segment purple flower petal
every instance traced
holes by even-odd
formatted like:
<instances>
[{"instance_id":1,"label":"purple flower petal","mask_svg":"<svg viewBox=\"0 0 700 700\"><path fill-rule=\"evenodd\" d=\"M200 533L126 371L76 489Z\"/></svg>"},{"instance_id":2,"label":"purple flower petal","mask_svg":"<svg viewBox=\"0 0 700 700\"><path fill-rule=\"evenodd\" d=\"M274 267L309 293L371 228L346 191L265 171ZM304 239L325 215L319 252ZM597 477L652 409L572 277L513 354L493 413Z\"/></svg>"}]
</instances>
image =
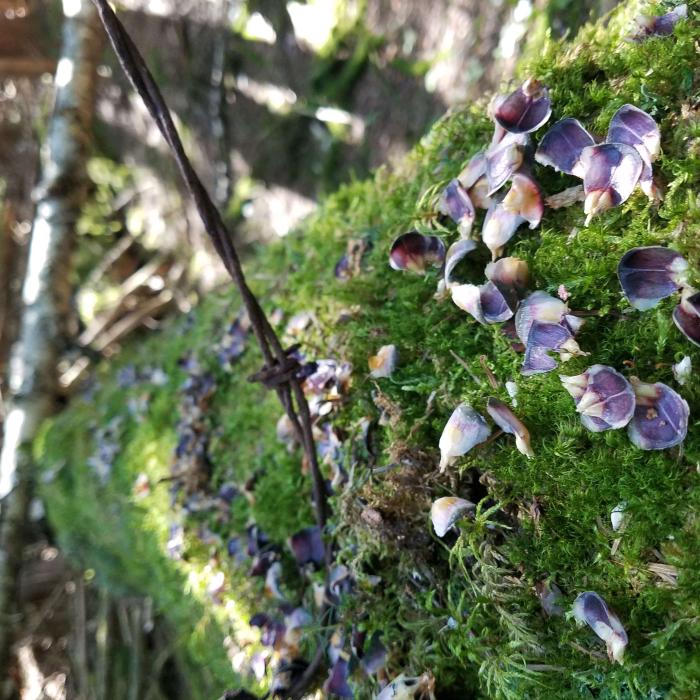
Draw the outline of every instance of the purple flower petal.
<instances>
[{"instance_id":1,"label":"purple flower petal","mask_svg":"<svg viewBox=\"0 0 700 700\"><path fill-rule=\"evenodd\" d=\"M436 535L441 538L453 527L455 523L461 519L467 514L475 509L475 505L467 500L456 497L443 497L434 501L431 507L431 519Z\"/></svg>"},{"instance_id":2,"label":"purple flower petal","mask_svg":"<svg viewBox=\"0 0 700 700\"><path fill-rule=\"evenodd\" d=\"M532 324L536 321L559 324L565 319L569 312L569 308L565 302L542 291L535 291L526 298L520 305L515 317L516 331L519 338L523 344L527 344Z\"/></svg>"},{"instance_id":3,"label":"purple flower petal","mask_svg":"<svg viewBox=\"0 0 700 700\"><path fill-rule=\"evenodd\" d=\"M458 179L454 179L449 183L444 192L441 200L440 207L441 212L449 216L458 226L461 237L466 239L470 234L475 217L475 209L467 192Z\"/></svg>"},{"instance_id":4,"label":"purple flower petal","mask_svg":"<svg viewBox=\"0 0 700 700\"><path fill-rule=\"evenodd\" d=\"M440 471L444 471L448 465L452 463L456 457L464 455L476 445L487 439L491 432L490 428L483 417L479 414L468 404L462 403L452 413L443 430L439 443L439 447L441 452Z\"/></svg>"},{"instance_id":5,"label":"purple flower petal","mask_svg":"<svg viewBox=\"0 0 700 700\"><path fill-rule=\"evenodd\" d=\"M396 270L409 270L423 274L429 265L436 267L442 266L445 258L445 246L442 240L436 236L425 236L413 231L400 236L393 242L390 253L390 266Z\"/></svg>"},{"instance_id":6,"label":"purple flower petal","mask_svg":"<svg viewBox=\"0 0 700 700\"><path fill-rule=\"evenodd\" d=\"M336 661L331 670L328 678L324 684L323 688L325 693L339 696L345 698L354 698L354 692L348 683L349 675L349 669L347 660L341 657Z\"/></svg>"},{"instance_id":7,"label":"purple flower petal","mask_svg":"<svg viewBox=\"0 0 700 700\"><path fill-rule=\"evenodd\" d=\"M446 287L452 287L456 282L452 276L454 269L463 258L469 253L477 248L476 241L469 239L463 239L457 241L451 245L447 251L445 259L444 279Z\"/></svg>"},{"instance_id":8,"label":"purple flower petal","mask_svg":"<svg viewBox=\"0 0 700 700\"><path fill-rule=\"evenodd\" d=\"M574 400L583 423L590 431L597 432L625 427L632 418L635 408L635 395L631 385L622 375L613 368L603 365L593 365L580 375L572 377L560 376L562 383Z\"/></svg>"},{"instance_id":9,"label":"purple flower petal","mask_svg":"<svg viewBox=\"0 0 700 700\"><path fill-rule=\"evenodd\" d=\"M616 111L611 120L606 141L610 143L620 143L635 147L643 146L651 161L655 160L660 150L660 132L656 121L646 112L630 104L625 104Z\"/></svg>"},{"instance_id":10,"label":"purple flower petal","mask_svg":"<svg viewBox=\"0 0 700 700\"><path fill-rule=\"evenodd\" d=\"M694 344L700 346L700 293L691 288L685 288L682 293L681 301L672 314L674 322L680 331Z\"/></svg>"},{"instance_id":11,"label":"purple flower petal","mask_svg":"<svg viewBox=\"0 0 700 700\"><path fill-rule=\"evenodd\" d=\"M549 617L561 617L564 613L561 603L563 599L563 595L556 583L546 580L535 583L535 589L544 613Z\"/></svg>"},{"instance_id":12,"label":"purple flower petal","mask_svg":"<svg viewBox=\"0 0 700 700\"><path fill-rule=\"evenodd\" d=\"M546 348L538 346L527 346L525 352L525 357L521 369L522 376L533 376L531 375L546 373L555 369L558 367L558 362L548 354L550 351Z\"/></svg>"},{"instance_id":13,"label":"purple flower petal","mask_svg":"<svg viewBox=\"0 0 700 700\"><path fill-rule=\"evenodd\" d=\"M628 642L628 636L618 617L610 610L602 597L593 591L587 591L580 594L576 599L573 606L574 617L581 623L587 624L606 644L609 658L621 664L623 663L623 655Z\"/></svg>"},{"instance_id":14,"label":"purple flower petal","mask_svg":"<svg viewBox=\"0 0 700 700\"><path fill-rule=\"evenodd\" d=\"M672 35L676 25L679 21L687 18L687 6L685 3L677 6L671 11L660 16L640 16L635 19L635 23L637 27L631 38L635 40L640 41L653 37L663 37Z\"/></svg>"},{"instance_id":15,"label":"purple flower petal","mask_svg":"<svg viewBox=\"0 0 700 700\"><path fill-rule=\"evenodd\" d=\"M495 110L494 117L496 121L501 127L510 132L519 134L533 132L543 125L549 118L551 114L551 102L549 98L548 91L540 82L534 79L528 79L523 85L499 102Z\"/></svg>"},{"instance_id":16,"label":"purple flower petal","mask_svg":"<svg viewBox=\"0 0 700 700\"><path fill-rule=\"evenodd\" d=\"M687 434L689 411L688 403L671 388L662 383L644 383L633 377L631 381L636 397L636 408L632 419L628 425L628 435L633 444L643 450L657 450L670 448L681 443Z\"/></svg>"},{"instance_id":17,"label":"purple flower petal","mask_svg":"<svg viewBox=\"0 0 700 700\"><path fill-rule=\"evenodd\" d=\"M486 215L482 229L482 240L492 253L493 260L497 259L501 254L505 246L515 233L518 227L526 221L523 217L516 213L506 210L502 203L494 203L489 209Z\"/></svg>"},{"instance_id":18,"label":"purple flower petal","mask_svg":"<svg viewBox=\"0 0 700 700\"><path fill-rule=\"evenodd\" d=\"M512 290L521 295L527 287L529 276L529 269L526 261L514 257L506 257L487 264L485 271L486 278L502 289Z\"/></svg>"},{"instance_id":19,"label":"purple flower petal","mask_svg":"<svg viewBox=\"0 0 700 700\"><path fill-rule=\"evenodd\" d=\"M529 137L505 133L502 138L492 145L486 153L486 176L488 184L488 195L490 196L504 185L523 164L525 152Z\"/></svg>"},{"instance_id":20,"label":"purple flower petal","mask_svg":"<svg viewBox=\"0 0 700 700\"><path fill-rule=\"evenodd\" d=\"M318 526L313 526L302 530L292 535L289 540L289 546L299 566L303 566L309 563L312 563L320 567L324 562L325 554L324 544L321 536L321 532Z\"/></svg>"},{"instance_id":21,"label":"purple flower petal","mask_svg":"<svg viewBox=\"0 0 700 700\"><path fill-rule=\"evenodd\" d=\"M480 286L468 284L455 286L451 288L452 299L456 305L471 314L479 322L485 324L499 323L507 320L512 317L517 303L517 299L514 293L509 293L508 290L501 291L497 285L490 281Z\"/></svg>"},{"instance_id":22,"label":"purple flower petal","mask_svg":"<svg viewBox=\"0 0 700 700\"><path fill-rule=\"evenodd\" d=\"M541 140L535 154L536 161L553 168L557 171L583 178L584 174L584 169L581 163L581 156L584 149L595 144L595 141L591 135L581 124L578 120L571 118L566 118L553 125Z\"/></svg>"},{"instance_id":23,"label":"purple flower petal","mask_svg":"<svg viewBox=\"0 0 700 700\"><path fill-rule=\"evenodd\" d=\"M618 277L625 295L633 307L642 311L652 308L662 299L669 296L685 283L688 262L675 250L658 246L633 248L623 255L618 266Z\"/></svg>"},{"instance_id":24,"label":"purple flower petal","mask_svg":"<svg viewBox=\"0 0 700 700\"><path fill-rule=\"evenodd\" d=\"M517 449L523 454L530 458L534 456L530 443L530 434L527 428L506 404L494 397L490 397L487 402L487 411L496 424L506 433L514 435Z\"/></svg>"},{"instance_id":25,"label":"purple flower petal","mask_svg":"<svg viewBox=\"0 0 700 700\"><path fill-rule=\"evenodd\" d=\"M606 143L585 148L580 159L584 169L584 190L586 197L584 204L587 225L594 216L620 204L627 200L636 186L642 172L643 164L641 157L635 148L620 143Z\"/></svg>"},{"instance_id":26,"label":"purple flower petal","mask_svg":"<svg viewBox=\"0 0 700 700\"><path fill-rule=\"evenodd\" d=\"M530 174L522 170L513 174L511 187L502 202L502 207L509 213L518 215L530 224L530 228L534 229L540 222L544 213L544 200L538 184Z\"/></svg>"}]
</instances>

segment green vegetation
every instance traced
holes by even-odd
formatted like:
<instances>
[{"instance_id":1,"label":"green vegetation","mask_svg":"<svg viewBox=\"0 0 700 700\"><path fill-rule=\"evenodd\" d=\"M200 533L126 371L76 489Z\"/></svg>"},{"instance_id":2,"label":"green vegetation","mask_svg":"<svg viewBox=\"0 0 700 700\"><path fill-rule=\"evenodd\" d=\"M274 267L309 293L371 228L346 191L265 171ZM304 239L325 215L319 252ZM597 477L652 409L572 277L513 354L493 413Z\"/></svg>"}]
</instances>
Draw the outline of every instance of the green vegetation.
<instances>
[{"instance_id":1,"label":"green vegetation","mask_svg":"<svg viewBox=\"0 0 700 700\"><path fill-rule=\"evenodd\" d=\"M555 372L525 379L518 374L521 359L496 326L481 326L448 301L434 300L437 276L394 272L385 262L394 236L412 228L456 239L454 227L444 227L432 216L443 187L491 137L485 101L441 119L397 173L380 169L372 180L343 186L298 232L259 252L247 266L267 310L312 311L316 320L299 341L310 358L332 357L353 363L352 386L331 421L346 438L347 488L333 498L332 528L340 548L338 557L358 578L358 591L342 603L341 619L380 633L390 651L389 674L434 672L438 698L695 698L700 684L700 469L700 382L697 371L680 392L691 406L689 433L682 449L644 453L631 445L624 431L586 432ZM96 394L77 400L48 427L35 449L46 475L40 488L62 545L107 584L152 595L159 610L171 617L209 689L234 686L222 636L249 636L245 621L259 606L261 584L229 564L225 542L252 517L278 543L312 521L308 480L299 474L300 457L275 439L275 424L282 411L273 396L245 380L261 363L252 339L231 373L218 366L215 344L238 312L236 296L225 291L204 301L194 314L125 354L119 362L161 366L170 379L164 386L119 387L114 369L102 369ZM670 366L687 353L700 368L700 353L671 324L672 298L643 314L632 310L622 296L615 273L619 259L631 246L669 244L685 255L700 282L699 210L694 189L700 175L700 78L695 64L700 30L692 17L677 27L673 37L634 44L622 41L634 9L624 7L602 23L584 26L572 45L548 40L519 73L540 77L551 89L555 120L570 115L602 134L614 110L627 101L649 111L660 123L663 153L654 168L666 198L655 208L639 191L624 205L598 217L586 229L581 205L547 213L537 231L520 230L506 250L530 264L531 288L554 292L564 283L572 311L586 313L587 322L577 339L591 357L571 360L561 370L574 375L594 363L610 364L626 374L675 386ZM241 484L258 472L254 504L237 497L227 522L202 513L189 518L182 562L164 556L169 525L179 512L170 507L166 483L154 484L170 473L183 376L176 361L190 350L218 384L205 419L211 438L211 492L227 481ZM517 382L517 413L531 431L536 458L528 461L505 435L475 450L438 476L437 440L452 409L464 399L482 413L489 394L508 401L503 382ZM624 666L611 665L598 638L566 617L544 618L533 586L543 579L553 579L562 590L566 609L583 589L599 592L619 615L630 637ZM428 523L431 500L450 493L481 502L476 518L461 523L459 539L436 540ZM85 462L94 451L94 431L119 415L122 448L104 485ZM346 282L335 279L333 268L351 238L372 241L360 275ZM402 359L391 379L368 379L367 358L386 342L397 345ZM212 564L230 575L223 605L214 605L202 592ZM547 194L562 190L574 180L537 167L536 174ZM373 429L374 450L368 454L359 436L362 419L378 419L380 405L388 419ZM624 500L630 517L623 534L611 532L609 511ZM138 501L132 483L142 471L152 479L151 494ZM195 535L204 524L223 538L222 545L204 546ZM378 686L357 673L358 698L370 698ZM481 281L484 258L467 263L474 281ZM499 390L490 389L480 356L501 383ZM146 392L149 402L140 416L128 410ZM299 580L285 579L288 595L300 594ZM665 579L658 574L661 562L671 567Z\"/></svg>"}]
</instances>

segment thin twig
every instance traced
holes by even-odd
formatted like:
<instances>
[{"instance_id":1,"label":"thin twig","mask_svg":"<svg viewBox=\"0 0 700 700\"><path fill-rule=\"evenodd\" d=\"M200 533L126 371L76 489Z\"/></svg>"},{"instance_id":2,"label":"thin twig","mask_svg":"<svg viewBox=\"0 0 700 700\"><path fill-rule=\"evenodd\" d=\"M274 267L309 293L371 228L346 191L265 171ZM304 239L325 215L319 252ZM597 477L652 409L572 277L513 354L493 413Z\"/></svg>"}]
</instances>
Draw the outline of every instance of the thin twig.
<instances>
[{"instance_id":1,"label":"thin twig","mask_svg":"<svg viewBox=\"0 0 700 700\"><path fill-rule=\"evenodd\" d=\"M169 110L144 60L107 0L93 0L110 41L125 73L144 103L170 148L186 187L193 198L199 215L216 251L239 290L264 360L264 371L276 368L283 374L288 368L288 357L254 294L248 286L235 246L219 212L186 155L180 138ZM315 516L319 527L324 530L329 513L324 482L319 466L313 437L311 416L299 379L295 376L286 376L283 383L273 386L303 448L311 469ZM303 680L310 684L324 656L317 653ZM332 543L328 541L325 548L325 560L328 569L332 563ZM298 687L298 695L303 694L303 688Z\"/></svg>"}]
</instances>

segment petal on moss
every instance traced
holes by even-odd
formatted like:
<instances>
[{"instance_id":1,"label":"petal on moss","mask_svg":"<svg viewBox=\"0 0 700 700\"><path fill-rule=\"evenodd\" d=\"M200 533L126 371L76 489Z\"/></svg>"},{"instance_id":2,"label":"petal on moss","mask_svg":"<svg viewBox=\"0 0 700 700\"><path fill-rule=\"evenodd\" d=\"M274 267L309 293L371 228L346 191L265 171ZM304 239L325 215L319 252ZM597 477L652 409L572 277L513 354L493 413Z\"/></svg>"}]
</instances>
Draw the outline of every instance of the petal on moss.
<instances>
[{"instance_id":1,"label":"petal on moss","mask_svg":"<svg viewBox=\"0 0 700 700\"><path fill-rule=\"evenodd\" d=\"M524 218L518 214L506 210L501 203L494 203L489 209L485 218L482 230L482 240L492 253L493 260L497 259L501 254L505 246L513 236L520 225L525 222Z\"/></svg>"},{"instance_id":2,"label":"petal on moss","mask_svg":"<svg viewBox=\"0 0 700 700\"><path fill-rule=\"evenodd\" d=\"M426 236L414 231L399 236L393 243L390 252L390 266L396 270L408 270L423 274L428 266L441 267L445 258L445 246L442 240L436 236Z\"/></svg>"},{"instance_id":3,"label":"petal on moss","mask_svg":"<svg viewBox=\"0 0 700 700\"><path fill-rule=\"evenodd\" d=\"M467 165L458 176L458 180L464 189L468 190L474 186L486 173L487 161L485 151L480 151L470 159Z\"/></svg>"},{"instance_id":4,"label":"petal on moss","mask_svg":"<svg viewBox=\"0 0 700 700\"><path fill-rule=\"evenodd\" d=\"M370 371L370 376L374 378L385 378L390 376L393 372L398 361L398 352L395 345L392 344L381 347L376 355L369 357L368 364Z\"/></svg>"},{"instance_id":5,"label":"petal on moss","mask_svg":"<svg viewBox=\"0 0 700 700\"><path fill-rule=\"evenodd\" d=\"M527 287L529 279L529 270L527 262L516 257L506 257L490 263L485 267L485 274L488 279L502 289L511 289L521 295Z\"/></svg>"},{"instance_id":6,"label":"petal on moss","mask_svg":"<svg viewBox=\"0 0 700 700\"><path fill-rule=\"evenodd\" d=\"M344 698L354 698L354 693L348 682L349 678L349 670L348 661L341 656L336 661L332 667L328 678L324 684L323 689L326 694L334 695Z\"/></svg>"},{"instance_id":7,"label":"petal on moss","mask_svg":"<svg viewBox=\"0 0 700 700\"><path fill-rule=\"evenodd\" d=\"M525 357L521 369L522 376L530 376L550 372L558 367L558 363L549 353L550 351L546 348L538 346L527 346L525 352Z\"/></svg>"},{"instance_id":8,"label":"petal on moss","mask_svg":"<svg viewBox=\"0 0 700 700\"><path fill-rule=\"evenodd\" d=\"M298 565L303 566L309 563L312 563L319 567L323 564L325 551L320 529L317 525L302 530L292 535L289 541L289 545Z\"/></svg>"},{"instance_id":9,"label":"petal on moss","mask_svg":"<svg viewBox=\"0 0 700 700\"><path fill-rule=\"evenodd\" d=\"M465 256L477 248L477 242L471 239L465 239L457 241L451 245L447 251L445 259L444 280L446 288L450 288L457 283L453 276L454 269Z\"/></svg>"},{"instance_id":10,"label":"petal on moss","mask_svg":"<svg viewBox=\"0 0 700 700\"><path fill-rule=\"evenodd\" d=\"M483 324L499 323L507 320L513 316L517 300L515 296L502 291L492 282L479 286L468 284L453 286L451 290L453 302L461 309L468 312L478 321Z\"/></svg>"},{"instance_id":11,"label":"petal on moss","mask_svg":"<svg viewBox=\"0 0 700 700\"><path fill-rule=\"evenodd\" d=\"M656 121L646 112L630 104L626 104L619 108L612 118L609 127L606 142L613 144L624 144L635 147L640 146L646 150L652 162L656 159L660 150L660 132Z\"/></svg>"},{"instance_id":12,"label":"petal on moss","mask_svg":"<svg viewBox=\"0 0 700 700\"><path fill-rule=\"evenodd\" d=\"M466 190L460 183L459 179L453 179L448 185L443 193L440 205L440 211L451 218L458 226L459 233L463 238L467 238L471 231L475 217L475 208Z\"/></svg>"},{"instance_id":13,"label":"petal on moss","mask_svg":"<svg viewBox=\"0 0 700 700\"><path fill-rule=\"evenodd\" d=\"M494 114L495 121L505 130L512 133L520 134L533 132L542 126L549 118L551 114L551 103L547 88L540 82L535 79L529 78L517 90L498 102Z\"/></svg>"},{"instance_id":14,"label":"petal on moss","mask_svg":"<svg viewBox=\"0 0 700 700\"><path fill-rule=\"evenodd\" d=\"M515 321L517 335L523 344L527 344L531 327L535 321L558 324L562 322L569 313L569 308L565 302L542 291L534 291L520 305L516 314Z\"/></svg>"},{"instance_id":15,"label":"petal on moss","mask_svg":"<svg viewBox=\"0 0 700 700\"><path fill-rule=\"evenodd\" d=\"M531 229L535 228L540 222L544 213L544 201L539 185L529 173L522 171L513 174L511 187L502 202L502 206L507 212L520 216L529 223Z\"/></svg>"},{"instance_id":16,"label":"petal on moss","mask_svg":"<svg viewBox=\"0 0 700 700\"><path fill-rule=\"evenodd\" d=\"M528 429L505 403L494 397L490 397L487 402L487 411L496 424L506 433L514 435L517 449L523 454L529 458L534 456L530 442L530 434Z\"/></svg>"},{"instance_id":17,"label":"petal on moss","mask_svg":"<svg viewBox=\"0 0 700 700\"><path fill-rule=\"evenodd\" d=\"M580 594L576 599L573 606L574 617L581 623L589 626L599 638L605 641L609 659L622 664L625 650L628 643L628 636L618 617L608 607L604 599L598 594L592 591L587 591Z\"/></svg>"},{"instance_id":18,"label":"petal on moss","mask_svg":"<svg viewBox=\"0 0 700 700\"><path fill-rule=\"evenodd\" d=\"M675 309L673 313L673 321L680 331L694 344L700 346L700 292L691 288L684 288L682 294L681 301Z\"/></svg>"},{"instance_id":19,"label":"petal on moss","mask_svg":"<svg viewBox=\"0 0 700 700\"><path fill-rule=\"evenodd\" d=\"M581 155L584 149L595 144L595 141L591 135L581 124L578 120L571 118L566 118L553 125L541 140L535 155L536 161L553 168L557 171L583 178L584 170L581 160Z\"/></svg>"},{"instance_id":20,"label":"petal on moss","mask_svg":"<svg viewBox=\"0 0 700 700\"><path fill-rule=\"evenodd\" d=\"M633 307L642 311L652 308L662 299L669 296L685 283L688 263L677 251L659 246L633 248L623 255L618 266L618 276L623 292Z\"/></svg>"},{"instance_id":21,"label":"petal on moss","mask_svg":"<svg viewBox=\"0 0 700 700\"><path fill-rule=\"evenodd\" d=\"M489 437L491 430L483 417L468 404L462 402L453 412L446 424L439 441L439 447L441 452L440 471L444 471L448 465L452 463L456 457L464 455L476 445L484 441Z\"/></svg>"},{"instance_id":22,"label":"petal on moss","mask_svg":"<svg viewBox=\"0 0 700 700\"><path fill-rule=\"evenodd\" d=\"M686 384L692 375L692 362L690 356L684 356L680 361L672 366L674 377L679 384L682 385Z\"/></svg>"},{"instance_id":23,"label":"petal on moss","mask_svg":"<svg viewBox=\"0 0 700 700\"><path fill-rule=\"evenodd\" d=\"M686 438L689 415L688 403L675 391L663 383L644 383L633 377L631 381L636 397L636 405L634 415L628 426L628 435L633 444L643 450L655 450L668 449L681 443Z\"/></svg>"},{"instance_id":24,"label":"petal on moss","mask_svg":"<svg viewBox=\"0 0 700 700\"><path fill-rule=\"evenodd\" d=\"M433 693L435 682L432 674L427 672L418 677L409 677L402 673L391 682L376 696L375 700L414 700L414 698L435 698Z\"/></svg>"},{"instance_id":25,"label":"petal on moss","mask_svg":"<svg viewBox=\"0 0 700 700\"><path fill-rule=\"evenodd\" d=\"M494 141L486 153L486 176L488 184L488 195L490 196L503 186L523 164L525 156L525 151L530 139L526 136L504 132L500 136L498 130L494 136Z\"/></svg>"},{"instance_id":26,"label":"petal on moss","mask_svg":"<svg viewBox=\"0 0 700 700\"><path fill-rule=\"evenodd\" d=\"M587 225L593 217L626 201L632 193L638 182L642 172L643 164L641 157L635 148L624 144L607 143L584 148L581 159L584 171L584 190L586 197L584 204Z\"/></svg>"},{"instance_id":27,"label":"petal on moss","mask_svg":"<svg viewBox=\"0 0 700 700\"><path fill-rule=\"evenodd\" d=\"M635 18L635 30L631 37L634 40L640 41L654 37L661 37L670 36L673 32L677 23L687 18L687 6L685 3L677 6L672 10L660 16L639 16Z\"/></svg>"},{"instance_id":28,"label":"petal on moss","mask_svg":"<svg viewBox=\"0 0 700 700\"><path fill-rule=\"evenodd\" d=\"M431 507L431 519L436 535L441 538L453 527L455 523L464 517L475 509L475 505L469 501L456 497L445 497L435 500Z\"/></svg>"},{"instance_id":29,"label":"petal on moss","mask_svg":"<svg viewBox=\"0 0 700 700\"><path fill-rule=\"evenodd\" d=\"M597 364L590 367L582 374L574 377L560 376L562 383L574 400L578 412L585 427L594 432L598 432L625 427L633 416L636 402L635 395L631 385L621 374L611 367Z\"/></svg>"}]
</instances>

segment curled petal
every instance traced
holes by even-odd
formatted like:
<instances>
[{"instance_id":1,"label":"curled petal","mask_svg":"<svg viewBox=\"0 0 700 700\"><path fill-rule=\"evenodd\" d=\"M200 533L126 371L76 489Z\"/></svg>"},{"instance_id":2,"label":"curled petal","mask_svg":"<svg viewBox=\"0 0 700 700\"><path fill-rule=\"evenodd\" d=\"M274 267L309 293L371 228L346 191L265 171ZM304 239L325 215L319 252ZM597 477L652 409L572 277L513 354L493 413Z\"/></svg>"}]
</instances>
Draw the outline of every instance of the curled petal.
<instances>
[{"instance_id":1,"label":"curled petal","mask_svg":"<svg viewBox=\"0 0 700 700\"><path fill-rule=\"evenodd\" d=\"M636 29L631 38L639 41L657 36L659 37L670 36L673 32L677 23L687 17L687 4L680 4L671 11L660 16L640 16L635 19Z\"/></svg>"},{"instance_id":2,"label":"curled petal","mask_svg":"<svg viewBox=\"0 0 700 700\"><path fill-rule=\"evenodd\" d=\"M498 103L494 115L495 120L501 127L509 132L519 134L533 132L543 125L549 118L551 114L551 103L547 89L538 81L532 78L525 81L523 85Z\"/></svg>"},{"instance_id":3,"label":"curled petal","mask_svg":"<svg viewBox=\"0 0 700 700\"><path fill-rule=\"evenodd\" d=\"M491 430L483 417L468 404L462 403L452 413L443 430L439 443L439 447L441 452L440 471L444 471L448 465L452 463L455 458L465 454L475 446L487 439L490 434Z\"/></svg>"},{"instance_id":4,"label":"curled petal","mask_svg":"<svg viewBox=\"0 0 700 700\"><path fill-rule=\"evenodd\" d=\"M677 251L659 246L633 248L623 255L618 266L618 276L623 292L633 307L642 311L652 308L662 299L669 296L685 283L688 263Z\"/></svg>"},{"instance_id":5,"label":"curled petal","mask_svg":"<svg viewBox=\"0 0 700 700\"><path fill-rule=\"evenodd\" d=\"M506 289L513 290L520 294L526 289L529 279L529 270L527 262L515 257L506 257L490 263L485 267L485 274L488 279L502 289Z\"/></svg>"},{"instance_id":6,"label":"curled petal","mask_svg":"<svg viewBox=\"0 0 700 700\"><path fill-rule=\"evenodd\" d=\"M606 143L585 148L580 159L584 169L584 190L586 197L584 204L587 225L594 216L620 204L627 200L636 186L642 172L643 164L641 157L635 148L623 144L613 143Z\"/></svg>"},{"instance_id":7,"label":"curled petal","mask_svg":"<svg viewBox=\"0 0 700 700\"><path fill-rule=\"evenodd\" d=\"M383 346L380 348L376 355L369 358L368 363L370 371L370 376L374 378L382 378L389 377L393 372L398 361L398 352L396 346L392 344Z\"/></svg>"},{"instance_id":8,"label":"curled petal","mask_svg":"<svg viewBox=\"0 0 700 700\"><path fill-rule=\"evenodd\" d=\"M349 672L348 661L341 656L334 664L326 681L323 687L325 694L334 695L345 698L354 698L354 693L348 682L349 676Z\"/></svg>"},{"instance_id":9,"label":"curled petal","mask_svg":"<svg viewBox=\"0 0 700 700\"><path fill-rule=\"evenodd\" d=\"M463 239L457 241L450 246L445 257L444 280L446 287L450 287L456 284L452 274L458 263L469 253L476 249L477 245L476 241L468 239Z\"/></svg>"},{"instance_id":10,"label":"curled petal","mask_svg":"<svg viewBox=\"0 0 700 700\"><path fill-rule=\"evenodd\" d=\"M298 564L301 566L311 563L320 566L323 564L325 551L320 529L317 525L302 530L294 534L290 537L289 544L291 550Z\"/></svg>"},{"instance_id":11,"label":"curled petal","mask_svg":"<svg viewBox=\"0 0 700 700\"><path fill-rule=\"evenodd\" d=\"M425 236L413 231L400 236L393 242L390 253L390 266L396 270L409 270L423 274L429 265L436 267L442 266L445 258L445 246L442 240L436 236Z\"/></svg>"},{"instance_id":12,"label":"curled petal","mask_svg":"<svg viewBox=\"0 0 700 700\"><path fill-rule=\"evenodd\" d=\"M628 426L628 435L633 444L643 450L655 450L666 449L679 444L684 440L687 433L689 410L687 402L671 388L662 383L644 383L633 377L631 381L636 397L636 406L634 414Z\"/></svg>"},{"instance_id":13,"label":"curled petal","mask_svg":"<svg viewBox=\"0 0 700 700\"><path fill-rule=\"evenodd\" d=\"M481 151L472 157L467 165L458 176L458 180L464 189L468 190L472 188L482 177L486 175L486 170L487 164L485 151Z\"/></svg>"},{"instance_id":14,"label":"curled petal","mask_svg":"<svg viewBox=\"0 0 700 700\"><path fill-rule=\"evenodd\" d=\"M530 443L530 434L527 428L505 403L495 398L490 397L487 402L487 412L502 431L515 436L516 444L517 449L523 454L530 458L534 456Z\"/></svg>"},{"instance_id":15,"label":"curled petal","mask_svg":"<svg viewBox=\"0 0 700 700\"><path fill-rule=\"evenodd\" d=\"M682 293L681 302L676 308L673 313L673 319L675 324L682 333L694 344L700 346L700 292L691 288L685 288Z\"/></svg>"},{"instance_id":16,"label":"curled petal","mask_svg":"<svg viewBox=\"0 0 700 700\"><path fill-rule=\"evenodd\" d=\"M418 697L434 697L433 693L435 682L431 673L427 672L419 677L408 677L402 674L397 677L391 682L376 696L375 700L413 700Z\"/></svg>"},{"instance_id":17,"label":"curled petal","mask_svg":"<svg viewBox=\"0 0 700 700\"><path fill-rule=\"evenodd\" d=\"M515 317L516 331L519 338L523 344L527 344L532 324L536 321L547 323L561 323L569 313L569 308L565 302L542 291L535 291L526 298L520 305Z\"/></svg>"},{"instance_id":18,"label":"curled petal","mask_svg":"<svg viewBox=\"0 0 700 700\"><path fill-rule=\"evenodd\" d=\"M593 591L587 591L580 594L576 599L573 606L574 617L581 623L590 626L597 636L605 642L610 660L622 664L624 652L628 642L628 636L618 617L610 610L602 597Z\"/></svg>"},{"instance_id":19,"label":"curled petal","mask_svg":"<svg viewBox=\"0 0 700 700\"><path fill-rule=\"evenodd\" d=\"M442 538L453 527L456 522L475 509L475 505L467 500L456 497L445 497L437 499L432 505L431 510L431 520L437 536Z\"/></svg>"},{"instance_id":20,"label":"curled petal","mask_svg":"<svg viewBox=\"0 0 700 700\"><path fill-rule=\"evenodd\" d=\"M564 613L561 603L563 600L563 594L557 585L553 581L546 580L535 583L535 589L544 613L550 617L561 617Z\"/></svg>"},{"instance_id":21,"label":"curled petal","mask_svg":"<svg viewBox=\"0 0 700 700\"><path fill-rule=\"evenodd\" d=\"M494 203L487 212L482 230L482 240L492 253L494 261L501 254L506 244L513 236L520 225L525 222L524 218L518 214L506 210L501 203Z\"/></svg>"},{"instance_id":22,"label":"curled petal","mask_svg":"<svg viewBox=\"0 0 700 700\"><path fill-rule=\"evenodd\" d=\"M539 225L544 212L544 201L539 186L532 176L522 171L514 174L512 178L512 185L502 202L502 207L509 213L518 215L527 221L532 229Z\"/></svg>"},{"instance_id":23,"label":"curled petal","mask_svg":"<svg viewBox=\"0 0 700 700\"><path fill-rule=\"evenodd\" d=\"M488 184L488 196L492 194L503 186L523 164L528 137L506 133L502 139L490 147L486 154L486 176Z\"/></svg>"},{"instance_id":24,"label":"curled petal","mask_svg":"<svg viewBox=\"0 0 700 700\"><path fill-rule=\"evenodd\" d=\"M489 282L478 287L471 284L458 285L451 288L452 299L457 306L471 314L476 320L483 324L499 323L507 320L513 316L517 300L514 295L502 292L494 283Z\"/></svg>"},{"instance_id":25,"label":"curled petal","mask_svg":"<svg viewBox=\"0 0 700 700\"><path fill-rule=\"evenodd\" d=\"M595 141L591 135L581 124L577 119L567 118L557 122L544 136L540 142L535 155L536 161L540 163L551 167L558 171L581 178L584 178L584 169L581 160L581 155L584 149L595 144Z\"/></svg>"},{"instance_id":26,"label":"curled petal","mask_svg":"<svg viewBox=\"0 0 700 700\"><path fill-rule=\"evenodd\" d=\"M634 414L636 398L631 385L622 375L613 368L603 365L593 365L581 375L570 377L560 376L562 383L574 400L579 414L584 425L593 432L600 432L611 429L618 429L627 425Z\"/></svg>"},{"instance_id":27,"label":"curled petal","mask_svg":"<svg viewBox=\"0 0 700 700\"><path fill-rule=\"evenodd\" d=\"M674 377L679 384L682 385L686 384L692 375L692 364L690 356L684 356L680 361L672 366Z\"/></svg>"},{"instance_id":28,"label":"curled petal","mask_svg":"<svg viewBox=\"0 0 700 700\"><path fill-rule=\"evenodd\" d=\"M458 225L460 234L463 238L467 238L470 234L475 217L475 210L471 200L466 190L460 183L459 179L454 179L448 185L443 193L440 205L441 212L450 217Z\"/></svg>"}]
</instances>

